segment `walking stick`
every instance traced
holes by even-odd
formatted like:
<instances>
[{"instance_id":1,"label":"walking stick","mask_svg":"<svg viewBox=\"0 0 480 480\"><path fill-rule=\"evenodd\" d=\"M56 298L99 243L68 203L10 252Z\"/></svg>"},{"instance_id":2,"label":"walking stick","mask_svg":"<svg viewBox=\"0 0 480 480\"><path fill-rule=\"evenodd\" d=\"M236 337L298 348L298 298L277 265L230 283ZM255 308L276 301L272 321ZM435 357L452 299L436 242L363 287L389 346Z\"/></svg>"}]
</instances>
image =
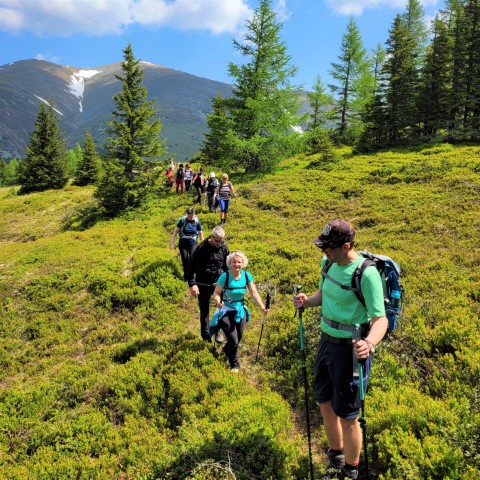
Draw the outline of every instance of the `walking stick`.
<instances>
[{"instance_id":1,"label":"walking stick","mask_svg":"<svg viewBox=\"0 0 480 480\"><path fill-rule=\"evenodd\" d=\"M263 315L261 329L260 335L258 343L256 355L255 360L255 364L258 360L259 350L262 336L265 322L265 318L266 316L264 312ZM270 307L270 295L267 291L265 307L267 309L271 308Z\"/></svg>"},{"instance_id":2,"label":"walking stick","mask_svg":"<svg viewBox=\"0 0 480 480\"><path fill-rule=\"evenodd\" d=\"M359 389L360 398L361 402L361 415L358 421L359 421L362 430L364 453L365 477L366 480L369 480L369 467L368 456L367 437L365 411L365 401L364 378L364 372L365 360L359 360L358 363ZM360 331L360 326L356 324L355 329L355 336L357 340L361 340Z\"/></svg>"},{"instance_id":3,"label":"walking stick","mask_svg":"<svg viewBox=\"0 0 480 480\"><path fill-rule=\"evenodd\" d=\"M309 462L310 476L311 480L314 480L313 464L312 459L311 436L310 421L308 399L308 380L306 366L306 357L303 326L302 315L304 310L303 306L297 309L299 316L299 322L300 344L302 355L302 367L304 383L304 392L306 415L307 434L309 457ZM302 287L298 285L294 287L294 294L295 296L299 294Z\"/></svg>"}]
</instances>

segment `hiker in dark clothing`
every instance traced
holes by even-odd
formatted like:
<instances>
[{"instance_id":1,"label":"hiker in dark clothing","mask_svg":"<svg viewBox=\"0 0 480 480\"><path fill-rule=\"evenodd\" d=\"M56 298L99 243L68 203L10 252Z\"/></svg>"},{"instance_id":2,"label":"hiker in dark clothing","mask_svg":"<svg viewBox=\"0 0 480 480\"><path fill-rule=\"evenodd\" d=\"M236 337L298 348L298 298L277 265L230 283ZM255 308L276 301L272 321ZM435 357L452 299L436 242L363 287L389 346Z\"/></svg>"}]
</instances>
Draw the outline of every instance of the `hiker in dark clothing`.
<instances>
[{"instance_id":1,"label":"hiker in dark clothing","mask_svg":"<svg viewBox=\"0 0 480 480\"><path fill-rule=\"evenodd\" d=\"M214 172L211 172L208 179L206 183L206 187L208 206L210 212L215 212L218 205L216 198L216 191L219 186L219 182L216 178Z\"/></svg>"},{"instance_id":2,"label":"hiker in dark clothing","mask_svg":"<svg viewBox=\"0 0 480 480\"><path fill-rule=\"evenodd\" d=\"M232 373L239 373L240 365L238 351L238 347L243 335L244 329L246 324L250 318L250 314L249 310L245 304L245 296L247 289L253 299L266 315L268 312L261 298L253 281L252 274L242 269L248 265L248 259L241 251L235 251L228 255L227 260L228 270L219 277L213 295L217 308L210 325L210 332L222 329L227 338L227 342L223 349L231 368Z\"/></svg>"},{"instance_id":3,"label":"hiker in dark clothing","mask_svg":"<svg viewBox=\"0 0 480 480\"><path fill-rule=\"evenodd\" d=\"M174 229L170 243L170 248L174 249L175 242L175 238L177 234L180 236L179 247L183 268L184 276L184 280L187 281L187 270L189 259L194 252L198 245L197 238L203 241L203 232L201 223L196 215L193 207L188 207L185 215L178 220L175 229Z\"/></svg>"},{"instance_id":4,"label":"hiker in dark clothing","mask_svg":"<svg viewBox=\"0 0 480 480\"><path fill-rule=\"evenodd\" d=\"M176 172L175 177L176 189L176 193L179 193L179 187L180 189L180 193L184 193L184 168L183 164L180 164Z\"/></svg>"},{"instance_id":5,"label":"hiker in dark clothing","mask_svg":"<svg viewBox=\"0 0 480 480\"><path fill-rule=\"evenodd\" d=\"M202 204L202 198L205 191L205 186L206 178L204 172L204 167L201 167L199 171L194 174L193 178L192 183L195 188L197 192L197 194L196 203Z\"/></svg>"},{"instance_id":6,"label":"hiker in dark clothing","mask_svg":"<svg viewBox=\"0 0 480 480\"><path fill-rule=\"evenodd\" d=\"M228 269L226 262L229 251L228 247L225 243L225 231L219 225L213 229L212 234L199 244L189 261L187 272L187 281L190 288L190 292L193 296L198 298L198 302L200 310L200 330L202 339L209 342L211 338L209 331L210 311L210 300L215 288L215 283L221 274ZM223 335L220 329L215 338L216 343L223 343Z\"/></svg>"},{"instance_id":7,"label":"hiker in dark clothing","mask_svg":"<svg viewBox=\"0 0 480 480\"><path fill-rule=\"evenodd\" d=\"M294 308L323 306L320 326L322 333L315 363L314 386L316 399L320 406L329 447L327 454L330 464L329 473L321 479L358 479L358 469L362 444L362 433L358 417L361 405L359 380L355 373L358 369L358 361L362 361L364 374L364 388L367 389L371 363L371 355L386 333L388 323L385 313L383 289L381 278L376 268L365 268L360 285L365 301L365 307L358 299L353 291L345 287L351 285L352 276L357 268L363 261L363 257L353 250L355 231L351 224L343 220L333 220L326 225L319 237L312 241L326 254L322 260L322 273L319 289L311 296L301 293L293 297ZM355 324L362 326L360 340L353 339L356 332ZM323 271L328 261L331 265L327 274Z\"/></svg>"}]
</instances>

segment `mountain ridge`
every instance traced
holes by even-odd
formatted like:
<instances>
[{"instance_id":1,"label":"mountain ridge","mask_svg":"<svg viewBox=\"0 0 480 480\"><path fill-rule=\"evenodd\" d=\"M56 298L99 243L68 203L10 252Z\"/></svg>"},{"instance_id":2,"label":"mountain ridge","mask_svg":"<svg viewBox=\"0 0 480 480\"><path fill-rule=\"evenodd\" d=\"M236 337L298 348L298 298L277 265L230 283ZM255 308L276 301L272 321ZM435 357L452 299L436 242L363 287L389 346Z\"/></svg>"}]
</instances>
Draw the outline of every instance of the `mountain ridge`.
<instances>
[{"instance_id":1,"label":"mountain ridge","mask_svg":"<svg viewBox=\"0 0 480 480\"><path fill-rule=\"evenodd\" d=\"M77 143L82 143L86 132L90 131L100 152L106 140L105 126L115 108L112 96L121 90L121 83L115 78L115 74L121 73L121 62L90 68L64 66L41 60L23 60L0 66L0 159L23 158L33 130L40 103L53 99L58 114L60 127L69 149L75 147ZM168 152L181 161L187 160L197 152L202 143L204 134L207 130L207 114L211 112L211 100L219 93L225 97L231 96L232 86L167 67L140 61L144 76L143 84L148 92L148 99L156 99L154 108L158 109L158 117L162 123L161 139L165 139Z\"/></svg>"}]
</instances>

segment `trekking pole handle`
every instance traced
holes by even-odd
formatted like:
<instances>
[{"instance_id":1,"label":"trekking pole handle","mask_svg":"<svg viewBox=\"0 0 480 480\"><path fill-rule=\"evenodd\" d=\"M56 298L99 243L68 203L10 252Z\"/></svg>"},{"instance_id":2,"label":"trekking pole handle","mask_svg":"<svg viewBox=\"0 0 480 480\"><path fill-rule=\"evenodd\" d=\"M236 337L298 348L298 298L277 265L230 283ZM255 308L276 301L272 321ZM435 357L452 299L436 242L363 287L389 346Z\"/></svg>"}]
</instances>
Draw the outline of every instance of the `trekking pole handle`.
<instances>
[{"instance_id":1,"label":"trekking pole handle","mask_svg":"<svg viewBox=\"0 0 480 480\"><path fill-rule=\"evenodd\" d=\"M294 296L295 296L299 295L302 288L302 286L300 285L294 285ZM303 313L304 309L304 307L302 306L297 309L299 313L299 314Z\"/></svg>"},{"instance_id":2,"label":"trekking pole handle","mask_svg":"<svg viewBox=\"0 0 480 480\"><path fill-rule=\"evenodd\" d=\"M271 304L271 300L270 293L267 293L266 297L265 308L266 309L268 310L269 309Z\"/></svg>"}]
</instances>

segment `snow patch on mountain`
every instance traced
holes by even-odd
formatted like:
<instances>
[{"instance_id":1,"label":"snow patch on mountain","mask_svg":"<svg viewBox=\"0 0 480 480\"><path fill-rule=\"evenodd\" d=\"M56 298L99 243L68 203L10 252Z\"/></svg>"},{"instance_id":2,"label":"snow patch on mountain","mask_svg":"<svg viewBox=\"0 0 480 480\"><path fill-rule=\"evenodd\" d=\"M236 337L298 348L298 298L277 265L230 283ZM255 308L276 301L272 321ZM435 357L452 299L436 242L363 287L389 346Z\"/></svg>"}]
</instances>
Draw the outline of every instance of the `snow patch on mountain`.
<instances>
[{"instance_id":1,"label":"snow patch on mountain","mask_svg":"<svg viewBox=\"0 0 480 480\"><path fill-rule=\"evenodd\" d=\"M45 104L50 106L50 102L49 102L41 97L37 95L33 95L41 101L45 103ZM64 116L63 115L63 113L54 107L54 111L60 115Z\"/></svg>"},{"instance_id":2,"label":"snow patch on mountain","mask_svg":"<svg viewBox=\"0 0 480 480\"><path fill-rule=\"evenodd\" d=\"M102 71L94 70L81 70L76 73L73 73L71 76L70 82L67 86L66 91L79 99L79 107L81 114L83 111L83 107L82 102L85 89L85 79L90 78Z\"/></svg>"}]
</instances>

